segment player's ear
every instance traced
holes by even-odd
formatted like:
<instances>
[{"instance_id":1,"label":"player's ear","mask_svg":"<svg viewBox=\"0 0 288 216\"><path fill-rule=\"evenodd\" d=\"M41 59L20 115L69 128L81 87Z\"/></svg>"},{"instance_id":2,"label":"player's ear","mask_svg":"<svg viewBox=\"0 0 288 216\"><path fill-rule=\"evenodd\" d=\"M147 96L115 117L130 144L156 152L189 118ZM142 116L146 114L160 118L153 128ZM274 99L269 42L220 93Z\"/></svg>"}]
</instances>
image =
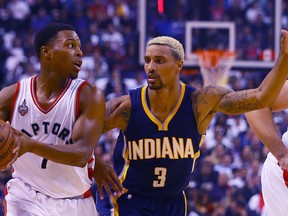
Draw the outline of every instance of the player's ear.
<instances>
[{"instance_id":1,"label":"player's ear","mask_svg":"<svg viewBox=\"0 0 288 216\"><path fill-rule=\"evenodd\" d=\"M50 49L46 46L42 46L41 49L41 54L46 58L50 58Z\"/></svg>"},{"instance_id":2,"label":"player's ear","mask_svg":"<svg viewBox=\"0 0 288 216\"><path fill-rule=\"evenodd\" d=\"M176 62L176 66L179 72L182 68L183 66L183 61L180 60Z\"/></svg>"}]
</instances>

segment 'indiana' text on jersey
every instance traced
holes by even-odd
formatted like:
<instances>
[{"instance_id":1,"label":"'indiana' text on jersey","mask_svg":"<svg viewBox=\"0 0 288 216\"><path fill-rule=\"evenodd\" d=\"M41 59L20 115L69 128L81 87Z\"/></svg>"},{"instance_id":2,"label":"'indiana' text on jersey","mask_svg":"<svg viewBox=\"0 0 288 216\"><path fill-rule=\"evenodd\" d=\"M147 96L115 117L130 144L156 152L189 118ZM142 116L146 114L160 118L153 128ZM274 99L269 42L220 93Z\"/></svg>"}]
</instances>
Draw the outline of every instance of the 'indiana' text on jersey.
<instances>
[{"instance_id":1,"label":"'indiana' text on jersey","mask_svg":"<svg viewBox=\"0 0 288 216\"><path fill-rule=\"evenodd\" d=\"M195 160L200 156L200 146L203 140L204 136L198 133L197 125L192 108L192 99L191 95L194 89L181 83L181 92L178 100L173 109L167 117L164 122L159 121L150 110L149 105L149 100L147 94L147 86L130 91L130 98L132 107L127 128L125 131L120 131L114 151L114 167L124 187L133 194L133 193L156 198L176 196L182 193L188 187Z\"/></svg>"},{"instance_id":2,"label":"'indiana' text on jersey","mask_svg":"<svg viewBox=\"0 0 288 216\"><path fill-rule=\"evenodd\" d=\"M131 160L143 159L164 158L174 159L185 158L194 158L194 151L191 137L186 139L173 137L172 138L171 142L168 136L163 138L153 139L150 138L146 139L142 139L138 141L128 141L128 159Z\"/></svg>"}]
</instances>

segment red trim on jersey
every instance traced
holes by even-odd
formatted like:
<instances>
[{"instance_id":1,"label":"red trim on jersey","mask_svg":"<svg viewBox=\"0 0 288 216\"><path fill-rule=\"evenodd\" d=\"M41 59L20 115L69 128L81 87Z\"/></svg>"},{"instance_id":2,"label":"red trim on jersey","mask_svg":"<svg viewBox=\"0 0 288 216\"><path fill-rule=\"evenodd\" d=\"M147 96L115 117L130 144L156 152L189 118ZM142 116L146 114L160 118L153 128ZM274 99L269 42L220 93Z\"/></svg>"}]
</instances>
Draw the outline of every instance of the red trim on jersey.
<instances>
[{"instance_id":1,"label":"red trim on jersey","mask_svg":"<svg viewBox=\"0 0 288 216\"><path fill-rule=\"evenodd\" d=\"M20 87L20 82L17 82L16 85L16 90L11 106L11 108L9 120L11 122L12 120L15 107L16 102L18 95Z\"/></svg>"},{"instance_id":2,"label":"red trim on jersey","mask_svg":"<svg viewBox=\"0 0 288 216\"><path fill-rule=\"evenodd\" d=\"M88 176L91 181L93 177L93 175L94 169L92 168L88 168Z\"/></svg>"},{"instance_id":3,"label":"red trim on jersey","mask_svg":"<svg viewBox=\"0 0 288 216\"><path fill-rule=\"evenodd\" d=\"M92 180L94 171L94 167L91 166L94 160L94 159L92 156L88 161L88 176L90 180Z\"/></svg>"},{"instance_id":4,"label":"red trim on jersey","mask_svg":"<svg viewBox=\"0 0 288 216\"><path fill-rule=\"evenodd\" d=\"M78 118L79 114L79 108L80 94L81 91L85 84L86 86L87 82L88 81L84 81L79 87L77 91L76 98L76 102L75 107L76 105L75 113L76 119Z\"/></svg>"},{"instance_id":5,"label":"red trim on jersey","mask_svg":"<svg viewBox=\"0 0 288 216\"><path fill-rule=\"evenodd\" d=\"M92 156L88 161L89 164L93 162L94 160L94 158Z\"/></svg>"},{"instance_id":6,"label":"red trim on jersey","mask_svg":"<svg viewBox=\"0 0 288 216\"><path fill-rule=\"evenodd\" d=\"M4 200L4 216L8 215L7 214L7 203L5 198ZM7 184L6 186L5 184L4 191L4 198L8 193Z\"/></svg>"},{"instance_id":7,"label":"red trim on jersey","mask_svg":"<svg viewBox=\"0 0 288 216\"><path fill-rule=\"evenodd\" d=\"M288 170L287 169L283 169L281 168L283 172L283 176L284 182L286 186L287 188L288 186ZM280 166L280 164L278 161L277 165Z\"/></svg>"},{"instance_id":8,"label":"red trim on jersey","mask_svg":"<svg viewBox=\"0 0 288 216\"><path fill-rule=\"evenodd\" d=\"M288 187L288 170L284 169L286 170L283 170L283 178L286 186Z\"/></svg>"},{"instance_id":9,"label":"red trim on jersey","mask_svg":"<svg viewBox=\"0 0 288 216\"><path fill-rule=\"evenodd\" d=\"M87 198L92 196L91 189L92 188L88 189L83 195L83 198Z\"/></svg>"},{"instance_id":10,"label":"red trim on jersey","mask_svg":"<svg viewBox=\"0 0 288 216\"><path fill-rule=\"evenodd\" d=\"M67 80L63 89L58 95L54 101L47 107L42 107L42 106L38 100L36 92L36 77L38 76L36 76L31 79L31 81L30 86L32 98L34 103L40 111L46 114L53 109L53 108L63 96L65 94L69 87L72 82L72 80L71 79Z\"/></svg>"},{"instance_id":11,"label":"red trim on jersey","mask_svg":"<svg viewBox=\"0 0 288 216\"><path fill-rule=\"evenodd\" d=\"M263 196L262 191L259 195L259 200L260 198L259 202L259 206L261 212L264 206L265 205Z\"/></svg>"}]
</instances>

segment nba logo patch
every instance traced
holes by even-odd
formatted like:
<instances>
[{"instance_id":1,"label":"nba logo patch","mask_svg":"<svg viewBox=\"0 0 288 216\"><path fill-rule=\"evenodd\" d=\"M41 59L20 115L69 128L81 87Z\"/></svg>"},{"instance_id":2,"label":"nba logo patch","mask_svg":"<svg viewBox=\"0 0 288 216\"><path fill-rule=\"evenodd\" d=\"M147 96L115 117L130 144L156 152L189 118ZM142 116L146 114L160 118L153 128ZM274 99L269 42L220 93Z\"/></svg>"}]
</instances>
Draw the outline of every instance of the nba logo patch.
<instances>
[{"instance_id":1,"label":"nba logo patch","mask_svg":"<svg viewBox=\"0 0 288 216\"><path fill-rule=\"evenodd\" d=\"M26 100L24 99L23 103L18 107L18 111L21 115L22 116L26 115L28 112L28 107L26 105Z\"/></svg>"}]
</instances>

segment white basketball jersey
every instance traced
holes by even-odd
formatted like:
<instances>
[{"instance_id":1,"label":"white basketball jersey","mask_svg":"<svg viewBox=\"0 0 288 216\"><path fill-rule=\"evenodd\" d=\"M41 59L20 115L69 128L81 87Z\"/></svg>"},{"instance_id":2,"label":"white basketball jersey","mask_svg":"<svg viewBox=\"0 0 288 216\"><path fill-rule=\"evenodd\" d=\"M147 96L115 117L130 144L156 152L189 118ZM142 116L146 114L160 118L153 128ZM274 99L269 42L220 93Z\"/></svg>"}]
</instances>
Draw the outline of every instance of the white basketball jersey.
<instances>
[{"instance_id":1,"label":"white basketball jersey","mask_svg":"<svg viewBox=\"0 0 288 216\"><path fill-rule=\"evenodd\" d=\"M77 117L78 108L79 90L85 83L83 80L77 79L68 81L62 91L49 107L42 107L36 95L36 76L22 80L18 83L16 96L11 117L11 126L25 133L34 139L44 143L58 145L66 145L72 142L71 139L73 125ZM85 193L91 186L92 182L88 175L88 170L90 175L94 166L94 160L91 154L91 159L87 165L83 168L61 164L51 161L45 159L32 153L24 153L13 165L14 170L13 175L14 178L20 178L34 189L48 196L55 198L65 198L79 196Z\"/></svg>"},{"instance_id":2,"label":"white basketball jersey","mask_svg":"<svg viewBox=\"0 0 288 216\"><path fill-rule=\"evenodd\" d=\"M283 142L286 146L287 148L288 146L288 131L286 131L282 136L282 140Z\"/></svg>"}]
</instances>

